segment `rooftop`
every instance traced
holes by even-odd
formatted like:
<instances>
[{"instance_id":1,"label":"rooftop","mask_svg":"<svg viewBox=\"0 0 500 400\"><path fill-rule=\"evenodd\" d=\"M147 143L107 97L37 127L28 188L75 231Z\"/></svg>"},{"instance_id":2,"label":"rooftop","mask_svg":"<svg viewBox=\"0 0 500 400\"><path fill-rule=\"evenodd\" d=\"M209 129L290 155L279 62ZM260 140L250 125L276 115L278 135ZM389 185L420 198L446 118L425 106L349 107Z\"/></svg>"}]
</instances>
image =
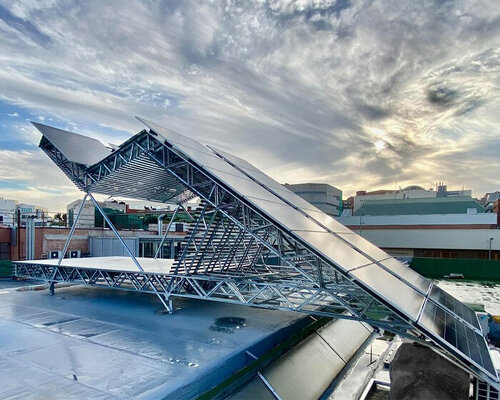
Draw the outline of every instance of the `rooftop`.
<instances>
[{"instance_id":1,"label":"rooftop","mask_svg":"<svg viewBox=\"0 0 500 400\"><path fill-rule=\"evenodd\" d=\"M56 393L58 398L164 398L193 397L228 377L245 363L245 351L251 347L253 353L259 355L271 341L280 340L305 318L297 313L264 310L228 304L189 300L177 300L174 305L180 308L171 316L156 312L163 308L155 296L113 290L74 286L56 289L56 296L49 296L46 291L17 291L13 289L0 289L0 398L50 398ZM235 316L239 318L236 325L231 323Z\"/></svg>"}]
</instances>

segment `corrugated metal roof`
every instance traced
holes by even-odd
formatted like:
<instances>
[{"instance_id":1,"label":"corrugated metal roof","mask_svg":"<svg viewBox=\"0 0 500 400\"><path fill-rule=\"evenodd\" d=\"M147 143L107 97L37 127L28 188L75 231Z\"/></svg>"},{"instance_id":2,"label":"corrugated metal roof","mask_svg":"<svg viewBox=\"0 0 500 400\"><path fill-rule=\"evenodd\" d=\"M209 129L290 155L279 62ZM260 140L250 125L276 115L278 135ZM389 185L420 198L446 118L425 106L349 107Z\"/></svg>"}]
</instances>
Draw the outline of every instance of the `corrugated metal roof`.
<instances>
[{"instance_id":1,"label":"corrugated metal roof","mask_svg":"<svg viewBox=\"0 0 500 400\"><path fill-rule=\"evenodd\" d=\"M419 198L401 199L379 200L367 200L362 205L355 213L356 216L363 215L414 215L437 214L467 214L468 209L475 208L477 213L485 213L484 207L476 200L468 196L463 197L443 198Z\"/></svg>"}]
</instances>

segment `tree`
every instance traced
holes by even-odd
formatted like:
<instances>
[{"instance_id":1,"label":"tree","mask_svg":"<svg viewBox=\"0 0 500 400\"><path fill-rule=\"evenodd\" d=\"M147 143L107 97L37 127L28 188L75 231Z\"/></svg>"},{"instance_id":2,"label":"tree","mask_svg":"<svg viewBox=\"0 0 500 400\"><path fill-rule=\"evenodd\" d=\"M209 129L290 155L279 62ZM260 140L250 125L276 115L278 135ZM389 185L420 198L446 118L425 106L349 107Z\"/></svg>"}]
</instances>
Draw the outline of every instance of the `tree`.
<instances>
[{"instance_id":1,"label":"tree","mask_svg":"<svg viewBox=\"0 0 500 400\"><path fill-rule=\"evenodd\" d=\"M67 220L67 214L65 213L56 213L54 216L53 223L52 223L53 225L62 226L66 226Z\"/></svg>"}]
</instances>

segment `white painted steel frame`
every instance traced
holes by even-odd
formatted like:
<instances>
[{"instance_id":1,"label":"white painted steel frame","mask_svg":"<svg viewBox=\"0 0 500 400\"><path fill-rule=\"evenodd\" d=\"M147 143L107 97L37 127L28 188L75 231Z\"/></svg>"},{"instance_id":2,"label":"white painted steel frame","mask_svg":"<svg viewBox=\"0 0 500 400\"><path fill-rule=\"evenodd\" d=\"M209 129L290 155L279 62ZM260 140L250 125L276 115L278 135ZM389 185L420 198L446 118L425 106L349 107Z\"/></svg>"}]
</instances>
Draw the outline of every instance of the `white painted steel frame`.
<instances>
[{"instance_id":1,"label":"white painted steel frame","mask_svg":"<svg viewBox=\"0 0 500 400\"><path fill-rule=\"evenodd\" d=\"M182 254L176 262L174 273L165 275L123 272L77 268L31 264L15 264L16 274L52 281L73 282L154 293L158 295L165 306L171 310L171 303L165 304L162 294L168 302L172 296L201 298L278 309L286 309L313 314L360 320L422 341L419 331L423 333L441 348L465 364L471 372L497 386L498 379L470 360L425 330L397 308L389 306L387 300L333 264L318 251L299 239L285 227L257 209L236 191L227 186L208 170L161 138L153 131L142 131L126 142L113 153L94 166L86 167L70 161L46 138L42 138L40 146L79 188L87 193L91 192L161 201L172 199L179 201L198 195L202 200ZM141 180L141 173L163 177L157 181L149 177L144 184L130 187L129 182Z\"/></svg>"}]
</instances>

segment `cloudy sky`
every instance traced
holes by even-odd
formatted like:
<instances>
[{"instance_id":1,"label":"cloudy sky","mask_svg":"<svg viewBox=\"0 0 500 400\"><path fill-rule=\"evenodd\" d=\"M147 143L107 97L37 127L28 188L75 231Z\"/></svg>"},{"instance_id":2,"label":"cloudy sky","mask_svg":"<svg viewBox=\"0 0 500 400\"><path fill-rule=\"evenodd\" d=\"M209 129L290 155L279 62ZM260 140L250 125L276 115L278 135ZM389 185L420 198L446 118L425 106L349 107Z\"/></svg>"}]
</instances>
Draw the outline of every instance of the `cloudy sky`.
<instances>
[{"instance_id":1,"label":"cloudy sky","mask_svg":"<svg viewBox=\"0 0 500 400\"><path fill-rule=\"evenodd\" d=\"M414 184L430 187L440 180L455 189L465 186L476 196L500 189L500 11L498 0L484 1L351 1L347 0L253 1L151 1L0 0L0 196L46 205L55 212L80 194L37 147L39 137L28 121L39 121L117 144L143 128L133 117L139 115L248 159L280 182L326 182L341 188L347 196L360 189L392 188Z\"/></svg>"}]
</instances>

